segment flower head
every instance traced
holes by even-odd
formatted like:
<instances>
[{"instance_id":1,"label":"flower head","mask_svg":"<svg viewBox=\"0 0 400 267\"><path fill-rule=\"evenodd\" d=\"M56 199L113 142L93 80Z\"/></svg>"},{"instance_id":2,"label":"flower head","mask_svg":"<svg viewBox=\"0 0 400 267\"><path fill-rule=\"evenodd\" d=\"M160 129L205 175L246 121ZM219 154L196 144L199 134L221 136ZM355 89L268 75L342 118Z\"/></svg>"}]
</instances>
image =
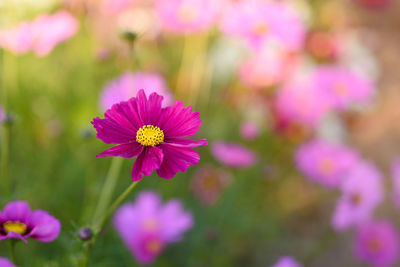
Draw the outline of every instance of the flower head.
<instances>
[{"instance_id":1,"label":"flower head","mask_svg":"<svg viewBox=\"0 0 400 267\"><path fill-rule=\"evenodd\" d=\"M164 97L163 104L164 107L170 105L172 102L172 96L167 87L166 82L162 76L158 74L154 73L146 72L138 72L134 73L130 72L126 72L118 78L112 81L106 85L101 96L100 103L102 109L106 110L112 107L113 104L128 100L132 97L136 96L139 90L143 89L149 96L153 91Z\"/></svg>"},{"instance_id":2,"label":"flower head","mask_svg":"<svg viewBox=\"0 0 400 267\"><path fill-rule=\"evenodd\" d=\"M355 255L361 260L375 267L385 267L394 265L398 259L399 246L398 233L392 222L380 220L381 221L374 221L363 224L358 228L355 240Z\"/></svg>"},{"instance_id":3,"label":"flower head","mask_svg":"<svg viewBox=\"0 0 400 267\"><path fill-rule=\"evenodd\" d=\"M258 49L264 46L266 42L274 41L289 49L298 49L302 47L305 35L305 28L298 15L290 5L284 2L268 1L237 1L230 4L223 13L221 24L221 30L227 34L240 37L247 41L253 48Z\"/></svg>"},{"instance_id":4,"label":"flower head","mask_svg":"<svg viewBox=\"0 0 400 267\"><path fill-rule=\"evenodd\" d=\"M30 22L21 22L17 25L8 29L6 29L0 32L0 46L11 51L16 54L21 54L31 50L38 56L45 56L50 53L57 44L68 39L76 33L78 28L78 22L71 14L66 11L59 11L51 15L44 14L39 16Z\"/></svg>"},{"instance_id":5,"label":"flower head","mask_svg":"<svg viewBox=\"0 0 400 267\"><path fill-rule=\"evenodd\" d=\"M97 138L108 144L119 144L98 155L98 157L113 156L120 156L126 158L130 158L137 157L132 170L132 177L133 181L137 181L141 179L143 175L149 176L156 169L158 176L168 179L172 178L179 171L185 172L189 166L197 164L200 159L200 155L192 148L207 145L206 139L196 141L184 138L194 135L200 127L201 123L198 112L192 112L191 106L186 108L181 101L176 101L172 106L168 107L162 108L162 103L163 97L154 92L147 98L144 90L140 90L136 96L127 101L123 101L114 105L106 111L104 119L94 118L92 123L97 132Z\"/></svg>"},{"instance_id":6,"label":"flower head","mask_svg":"<svg viewBox=\"0 0 400 267\"><path fill-rule=\"evenodd\" d=\"M193 224L193 220L191 214L184 211L181 202L177 200L171 200L163 205L159 196L153 192L141 192L134 203L125 204L118 209L114 218L114 224L125 244L139 262L143 264L151 264L169 243L179 241L182 237L183 233L190 229Z\"/></svg>"},{"instance_id":7,"label":"flower head","mask_svg":"<svg viewBox=\"0 0 400 267\"><path fill-rule=\"evenodd\" d=\"M313 140L301 145L298 149L295 155L296 164L300 171L305 174L306 177L313 181L330 188L336 188L340 186L348 171L355 165L359 158L356 152L351 149L344 146L331 143L321 140Z\"/></svg>"},{"instance_id":8,"label":"flower head","mask_svg":"<svg viewBox=\"0 0 400 267\"><path fill-rule=\"evenodd\" d=\"M377 206L382 202L384 197L381 179L381 174L373 164L361 161L352 168L346 175L341 186L342 195L338 201L333 215L332 222L334 229L338 231L344 230L350 227L364 222L370 219L372 214Z\"/></svg>"},{"instance_id":9,"label":"flower head","mask_svg":"<svg viewBox=\"0 0 400 267\"><path fill-rule=\"evenodd\" d=\"M244 168L255 164L257 160L256 154L250 150L239 144L222 142L218 141L213 143L211 150L213 155L216 159L222 163L232 167Z\"/></svg>"},{"instance_id":10,"label":"flower head","mask_svg":"<svg viewBox=\"0 0 400 267\"><path fill-rule=\"evenodd\" d=\"M301 267L301 266L293 257L287 256L285 256L281 258L272 266L270 267Z\"/></svg>"},{"instance_id":11,"label":"flower head","mask_svg":"<svg viewBox=\"0 0 400 267\"><path fill-rule=\"evenodd\" d=\"M230 184L232 179L230 175L224 171L214 168L210 166L205 166L196 170L196 172L191 182L191 188L195 195L203 204L210 205L214 205L218 200L223 190Z\"/></svg>"},{"instance_id":12,"label":"flower head","mask_svg":"<svg viewBox=\"0 0 400 267\"><path fill-rule=\"evenodd\" d=\"M41 210L37 210L31 211L27 202L21 201L9 202L0 213L0 240L11 239L19 239L24 241L28 238L32 238L38 241L45 242L51 242L57 238L61 228L61 225L59 221L45 211Z\"/></svg>"},{"instance_id":13,"label":"flower head","mask_svg":"<svg viewBox=\"0 0 400 267\"><path fill-rule=\"evenodd\" d=\"M211 27L217 17L221 4L221 0L158 0L156 3L156 7L162 27L169 31L183 34L203 31Z\"/></svg>"},{"instance_id":14,"label":"flower head","mask_svg":"<svg viewBox=\"0 0 400 267\"><path fill-rule=\"evenodd\" d=\"M347 109L351 104L365 104L369 102L373 96L374 90L373 83L369 79L358 74L346 68L333 66L323 66L316 69L312 75L311 81L318 91L323 91L332 108L339 110Z\"/></svg>"},{"instance_id":15,"label":"flower head","mask_svg":"<svg viewBox=\"0 0 400 267\"><path fill-rule=\"evenodd\" d=\"M249 140L251 140L255 138L259 135L259 127L254 123L250 121L244 121L241 125L240 130L241 136L246 139Z\"/></svg>"},{"instance_id":16,"label":"flower head","mask_svg":"<svg viewBox=\"0 0 400 267\"><path fill-rule=\"evenodd\" d=\"M16 267L10 260L6 258L0 257L0 267Z\"/></svg>"}]
</instances>

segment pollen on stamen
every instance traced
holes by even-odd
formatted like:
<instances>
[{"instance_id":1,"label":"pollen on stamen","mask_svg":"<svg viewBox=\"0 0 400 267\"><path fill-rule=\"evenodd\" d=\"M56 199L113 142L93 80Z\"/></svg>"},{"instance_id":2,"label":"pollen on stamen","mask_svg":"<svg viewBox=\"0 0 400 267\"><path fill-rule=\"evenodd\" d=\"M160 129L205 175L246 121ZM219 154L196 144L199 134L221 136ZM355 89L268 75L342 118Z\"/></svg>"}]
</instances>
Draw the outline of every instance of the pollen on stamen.
<instances>
[{"instance_id":1,"label":"pollen on stamen","mask_svg":"<svg viewBox=\"0 0 400 267\"><path fill-rule=\"evenodd\" d=\"M3 225L5 232L8 233L11 231L22 235L26 232L27 228L27 227L24 223L18 222L8 221L3 224Z\"/></svg>"},{"instance_id":2,"label":"pollen on stamen","mask_svg":"<svg viewBox=\"0 0 400 267\"><path fill-rule=\"evenodd\" d=\"M144 125L144 126L140 128L137 132L136 137L136 141L144 146L155 146L163 142L164 140L164 134L162 130L159 127L151 125Z\"/></svg>"}]
</instances>

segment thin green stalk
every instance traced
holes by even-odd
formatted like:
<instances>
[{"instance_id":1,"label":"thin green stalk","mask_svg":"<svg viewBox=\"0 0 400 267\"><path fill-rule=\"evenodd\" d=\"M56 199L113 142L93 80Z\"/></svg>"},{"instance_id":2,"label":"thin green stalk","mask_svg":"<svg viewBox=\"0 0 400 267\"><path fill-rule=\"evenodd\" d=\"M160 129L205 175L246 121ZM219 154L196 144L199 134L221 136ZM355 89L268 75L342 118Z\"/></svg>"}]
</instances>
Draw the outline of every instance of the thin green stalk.
<instances>
[{"instance_id":1,"label":"thin green stalk","mask_svg":"<svg viewBox=\"0 0 400 267\"><path fill-rule=\"evenodd\" d=\"M15 247L17 240L13 239L11 239L9 245L10 243L10 259L12 262L12 263L16 264L16 258Z\"/></svg>"},{"instance_id":2,"label":"thin green stalk","mask_svg":"<svg viewBox=\"0 0 400 267\"><path fill-rule=\"evenodd\" d=\"M9 151L10 130L10 126L8 125L3 125L2 129L1 140L1 150L0 175L3 187L3 192L6 197L10 194L10 182L8 176Z\"/></svg>"},{"instance_id":3,"label":"thin green stalk","mask_svg":"<svg viewBox=\"0 0 400 267\"><path fill-rule=\"evenodd\" d=\"M100 195L100 199L99 201L93 217L93 224L95 224L100 218L109 205L111 201L115 188L121 168L123 160L123 158L119 157L114 157L112 160L110 167L108 172Z\"/></svg>"},{"instance_id":4,"label":"thin green stalk","mask_svg":"<svg viewBox=\"0 0 400 267\"><path fill-rule=\"evenodd\" d=\"M86 267L90 257L91 251L98 236L101 232L103 229L105 224L111 216L116 208L125 200L134 189L139 182L139 181L132 183L113 203L103 215L99 221L99 223L94 225L94 233L93 239L89 242L87 244L82 262L81 266Z\"/></svg>"}]
</instances>

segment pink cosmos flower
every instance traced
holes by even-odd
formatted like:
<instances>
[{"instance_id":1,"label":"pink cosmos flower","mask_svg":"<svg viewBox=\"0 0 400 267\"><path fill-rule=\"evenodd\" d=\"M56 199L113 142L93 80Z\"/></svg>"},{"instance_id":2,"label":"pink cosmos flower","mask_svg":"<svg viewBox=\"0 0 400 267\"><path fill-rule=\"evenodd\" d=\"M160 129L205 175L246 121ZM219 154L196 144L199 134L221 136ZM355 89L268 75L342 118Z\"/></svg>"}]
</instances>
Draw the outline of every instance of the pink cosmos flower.
<instances>
[{"instance_id":1,"label":"pink cosmos flower","mask_svg":"<svg viewBox=\"0 0 400 267\"><path fill-rule=\"evenodd\" d=\"M398 259L399 247L398 232L394 225L388 221L380 220L365 223L358 228L355 240L355 247L354 247L356 256L361 260L375 267L383 267L392 266L396 263Z\"/></svg>"},{"instance_id":2,"label":"pink cosmos flower","mask_svg":"<svg viewBox=\"0 0 400 267\"><path fill-rule=\"evenodd\" d=\"M346 68L333 66L321 66L316 69L312 75L311 81L316 88L316 90L323 91L325 95L333 108L340 110L347 109L350 105L355 103L364 104L370 101L374 92L374 87L372 81Z\"/></svg>"},{"instance_id":3,"label":"pink cosmos flower","mask_svg":"<svg viewBox=\"0 0 400 267\"><path fill-rule=\"evenodd\" d=\"M114 220L115 227L123 240L125 244L140 264L151 264L162 252L169 243L179 241L182 237L183 233L191 228L193 224L193 220L191 214L184 211L181 202L177 200L171 200L163 205L159 196L153 192L141 192L134 203L125 204L117 210Z\"/></svg>"},{"instance_id":4,"label":"pink cosmos flower","mask_svg":"<svg viewBox=\"0 0 400 267\"><path fill-rule=\"evenodd\" d=\"M76 33L78 28L78 22L71 14L66 11L59 11L51 15L44 14L39 16L31 22L21 22L16 26L4 30L0 32L0 46L11 51L16 54L21 54L31 50L38 56L44 56L50 53L57 44L68 39Z\"/></svg>"},{"instance_id":5,"label":"pink cosmos flower","mask_svg":"<svg viewBox=\"0 0 400 267\"><path fill-rule=\"evenodd\" d=\"M113 104L128 100L132 97L136 96L139 90L143 89L149 96L153 91L164 97L163 107L170 105L172 102L173 98L167 87L165 79L160 75L155 73L147 72L138 72L134 73L130 72L125 72L123 75L107 84L102 93L100 101L101 108L104 110L111 108Z\"/></svg>"},{"instance_id":6,"label":"pink cosmos flower","mask_svg":"<svg viewBox=\"0 0 400 267\"><path fill-rule=\"evenodd\" d=\"M192 33L206 30L212 26L218 14L222 1L220 0L158 0L156 3L156 8L162 27L166 30L181 34Z\"/></svg>"},{"instance_id":7,"label":"pink cosmos flower","mask_svg":"<svg viewBox=\"0 0 400 267\"><path fill-rule=\"evenodd\" d=\"M248 167L255 164L257 160L256 154L250 150L239 144L222 142L218 141L213 143L211 150L213 155L216 159L222 163L232 167L236 167L241 168Z\"/></svg>"},{"instance_id":8,"label":"pink cosmos flower","mask_svg":"<svg viewBox=\"0 0 400 267\"><path fill-rule=\"evenodd\" d=\"M283 256L285 257L280 258L277 263L270 267L299 267L303 266L301 265L292 257L288 256Z\"/></svg>"},{"instance_id":9,"label":"pink cosmos flower","mask_svg":"<svg viewBox=\"0 0 400 267\"><path fill-rule=\"evenodd\" d=\"M251 58L244 62L242 64L239 71L239 77L244 84L251 87L261 89L276 85L288 78L298 64L295 56L281 49L264 48L263 50L253 54Z\"/></svg>"},{"instance_id":10,"label":"pink cosmos flower","mask_svg":"<svg viewBox=\"0 0 400 267\"><path fill-rule=\"evenodd\" d=\"M359 160L358 154L350 148L340 145L321 140L313 140L301 145L297 150L295 154L295 161L297 166L304 175L311 180L329 188L338 188L348 172Z\"/></svg>"},{"instance_id":11,"label":"pink cosmos flower","mask_svg":"<svg viewBox=\"0 0 400 267\"><path fill-rule=\"evenodd\" d=\"M372 214L377 206L383 201L384 193L381 178L381 174L373 164L366 162L359 162L346 175L341 186L342 195L338 201L333 215L332 222L333 227L335 230L340 231L347 229L352 226L362 223L370 219Z\"/></svg>"},{"instance_id":12,"label":"pink cosmos flower","mask_svg":"<svg viewBox=\"0 0 400 267\"><path fill-rule=\"evenodd\" d=\"M266 42L275 41L287 48L296 50L301 48L303 44L305 36L305 28L302 22L292 6L286 2L266 1L259 1L252 0L248 1L243 1L233 2L227 7L223 13L221 24L221 30L227 34L240 37L247 41L253 48L258 49L264 46Z\"/></svg>"},{"instance_id":13,"label":"pink cosmos flower","mask_svg":"<svg viewBox=\"0 0 400 267\"><path fill-rule=\"evenodd\" d=\"M311 86L308 79L302 78L296 78L285 85L278 91L275 102L275 110L280 118L283 120L311 127L316 127L320 122L329 109L329 104L326 97L323 92L315 90L315 88Z\"/></svg>"},{"instance_id":14,"label":"pink cosmos flower","mask_svg":"<svg viewBox=\"0 0 400 267\"><path fill-rule=\"evenodd\" d=\"M339 38L335 33L323 31L312 31L308 36L306 42L306 49L312 56L318 60L326 61L330 62L334 61L338 58L341 53L341 48L342 50L341 44L342 38Z\"/></svg>"},{"instance_id":15,"label":"pink cosmos flower","mask_svg":"<svg viewBox=\"0 0 400 267\"><path fill-rule=\"evenodd\" d=\"M136 96L127 101L123 101L114 105L106 111L104 119L94 118L92 123L97 132L97 138L108 144L119 144L98 155L97 157L114 156L120 156L126 158L130 158L137 157L132 169L132 177L133 181L137 181L141 179L143 175L149 176L156 169L158 176L168 179L172 178L178 171L185 172L189 166L197 164L200 159L199 154L191 148L207 145L206 139L196 141L184 138L194 135L200 127L201 123L198 112L193 112L191 107L185 108L181 101L176 101L172 106L168 107L162 108L162 103L163 97L154 92L147 98L144 90L140 90Z\"/></svg>"},{"instance_id":16,"label":"pink cosmos flower","mask_svg":"<svg viewBox=\"0 0 400 267\"><path fill-rule=\"evenodd\" d=\"M16 267L10 260L6 258L0 257L0 267Z\"/></svg>"},{"instance_id":17,"label":"pink cosmos flower","mask_svg":"<svg viewBox=\"0 0 400 267\"><path fill-rule=\"evenodd\" d=\"M231 175L222 170L217 169L210 166L205 166L200 168L196 171L192 180L190 186L196 197L201 202L206 205L214 205L218 200L223 190L231 183L232 179Z\"/></svg>"},{"instance_id":18,"label":"pink cosmos flower","mask_svg":"<svg viewBox=\"0 0 400 267\"><path fill-rule=\"evenodd\" d=\"M393 198L394 202L399 209L400 207L400 157L396 158L392 161L391 171L393 187Z\"/></svg>"},{"instance_id":19,"label":"pink cosmos flower","mask_svg":"<svg viewBox=\"0 0 400 267\"><path fill-rule=\"evenodd\" d=\"M241 124L240 131L241 135L244 139L251 140L255 138L259 135L259 127L254 123L250 121L245 121Z\"/></svg>"},{"instance_id":20,"label":"pink cosmos flower","mask_svg":"<svg viewBox=\"0 0 400 267\"><path fill-rule=\"evenodd\" d=\"M136 1L134 0L103 0L101 6L101 11L105 14L117 14L129 7Z\"/></svg>"},{"instance_id":21,"label":"pink cosmos flower","mask_svg":"<svg viewBox=\"0 0 400 267\"><path fill-rule=\"evenodd\" d=\"M19 239L25 241L29 237L42 242L50 242L54 240L58 237L61 227L61 225L59 221L45 211L41 210L37 210L31 211L27 202L21 201L9 202L0 213L0 240L11 239Z\"/></svg>"}]
</instances>

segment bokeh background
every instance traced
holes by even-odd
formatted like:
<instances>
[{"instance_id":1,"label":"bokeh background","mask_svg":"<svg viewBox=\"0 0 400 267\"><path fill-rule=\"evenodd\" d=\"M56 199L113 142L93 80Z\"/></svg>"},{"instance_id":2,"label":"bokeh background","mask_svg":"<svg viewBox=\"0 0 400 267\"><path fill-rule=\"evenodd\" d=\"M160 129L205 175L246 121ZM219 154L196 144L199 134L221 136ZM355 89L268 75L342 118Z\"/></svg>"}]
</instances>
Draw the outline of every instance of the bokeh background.
<instances>
[{"instance_id":1,"label":"bokeh background","mask_svg":"<svg viewBox=\"0 0 400 267\"><path fill-rule=\"evenodd\" d=\"M31 241L17 245L17 261L19 266L74 266L74 259L81 249L81 242L77 237L77 230L91 220L111 159L94 157L109 146L96 139L90 120L104 113L99 103L103 89L111 81L126 72L149 71L163 76L173 97L198 110L203 124L196 137L208 139L210 145L198 149L202 161L184 173L179 173L170 181L156 176L145 177L128 200L132 202L139 191L150 190L158 192L164 200L176 198L181 200L186 210L192 213L195 223L180 242L169 245L153 266L270 266L284 255L291 255L304 266L344 267L369 266L356 258L353 251L354 229L336 233L331 227L331 216L340 192L328 189L306 178L294 164L294 154L298 145L310 139L322 136L347 145L358 151L363 158L375 163L383 174L386 198L375 212L375 217L388 219L400 227L398 209L392 200L391 163L400 153L400 98L398 69L400 65L400 1L341 0L283 1L294 8L307 31L302 48L290 53L296 68L312 68L321 64L340 64L350 62L376 83L373 99L366 105L330 115L316 126L289 124L282 127L272 106L277 93L289 77L255 88L241 78L238 69L250 56L249 50L238 38L224 33L219 26L219 17L205 30L179 33L165 30L153 10L154 1L129 1L121 7L113 7L113 1L65 0L1 0L0 5L0 32L22 21L31 21L40 14L66 10L76 18L79 26L76 34L56 46L47 56L37 56L34 52L16 53L5 46L1 50L1 87L0 102L7 115L1 131L2 174L0 202L2 206L12 200L27 200L33 208L46 209L62 222L62 232L56 241L48 244ZM95 245L89 266L139 266L112 226L108 224ZM226 165L213 156L211 149L215 141L240 143L256 155L257 161L244 169ZM231 178L223 187L213 180L203 187L192 185L199 171L207 166L225 173ZM133 160L124 160L114 197L131 183L130 171ZM255 138L244 138L240 131L243 121L255 123L258 133ZM215 190L218 198L210 204L198 197L200 191ZM329 36L328 41L311 45L307 40L319 31ZM8 244L0 241L0 255L7 257ZM338 46L332 55L324 51ZM369 4L382 1L382 5Z\"/></svg>"}]
</instances>

